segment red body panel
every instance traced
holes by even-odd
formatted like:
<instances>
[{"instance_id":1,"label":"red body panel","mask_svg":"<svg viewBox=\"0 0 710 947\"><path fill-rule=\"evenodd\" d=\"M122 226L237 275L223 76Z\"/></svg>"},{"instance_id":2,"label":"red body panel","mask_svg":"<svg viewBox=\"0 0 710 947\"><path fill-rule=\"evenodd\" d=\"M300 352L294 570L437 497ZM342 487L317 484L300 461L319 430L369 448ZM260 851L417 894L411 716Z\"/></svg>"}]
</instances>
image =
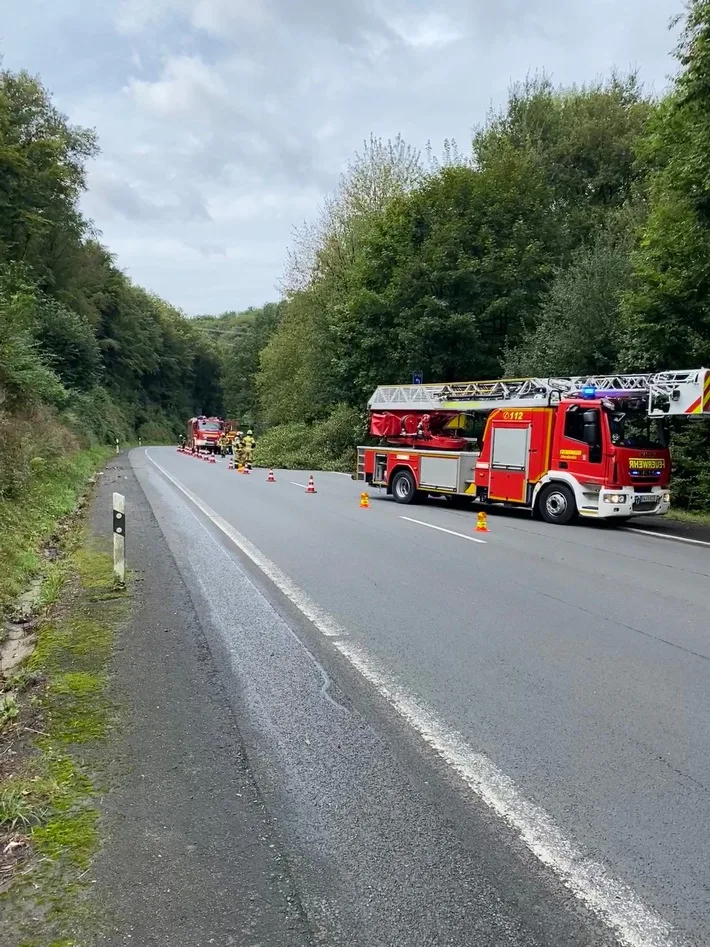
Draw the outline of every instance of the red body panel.
<instances>
[{"instance_id":1,"label":"red body panel","mask_svg":"<svg viewBox=\"0 0 710 947\"><path fill-rule=\"evenodd\" d=\"M582 399L567 399L555 405L522 409L495 409L488 416L479 456L471 473L472 486L465 489L481 499L532 506L536 486L542 478L556 473L582 484L646 490L652 486L666 487L670 481L671 467L669 450L661 448L640 448L612 443L609 424L599 405ZM468 439L446 436L446 416L442 413L421 416L415 426L416 415L394 412L372 416L371 430L389 441L388 446L363 448L363 475L371 482L389 487L394 472L400 468L410 469L419 488L420 456L447 452L439 445L441 440L455 443L457 451L470 448ZM582 439L581 427L573 421L592 410L598 410L601 442L592 447ZM429 419L422 425L422 416ZM500 449L495 448L497 436Z\"/></svg>"}]
</instances>

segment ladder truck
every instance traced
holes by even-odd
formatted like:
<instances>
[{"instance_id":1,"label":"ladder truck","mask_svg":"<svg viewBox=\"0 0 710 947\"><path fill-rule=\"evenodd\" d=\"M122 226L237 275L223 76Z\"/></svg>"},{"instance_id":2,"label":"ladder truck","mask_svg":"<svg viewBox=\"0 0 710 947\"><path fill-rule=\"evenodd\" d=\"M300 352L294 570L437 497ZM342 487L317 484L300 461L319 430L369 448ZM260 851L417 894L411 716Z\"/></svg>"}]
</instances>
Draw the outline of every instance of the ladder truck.
<instances>
[{"instance_id":1,"label":"ladder truck","mask_svg":"<svg viewBox=\"0 0 710 947\"><path fill-rule=\"evenodd\" d=\"M669 418L710 418L710 369L699 369L645 374L620 374L555 378L533 378L453 383L382 386L369 399L370 434L381 439L380 446L359 446L356 479L385 489L399 503L409 504L427 495L443 495L455 504L499 504L531 510L549 523L566 524L578 516L622 523L637 515L663 515L670 509L670 479ZM477 425L483 434L476 437L469 434Z\"/></svg>"}]
</instances>

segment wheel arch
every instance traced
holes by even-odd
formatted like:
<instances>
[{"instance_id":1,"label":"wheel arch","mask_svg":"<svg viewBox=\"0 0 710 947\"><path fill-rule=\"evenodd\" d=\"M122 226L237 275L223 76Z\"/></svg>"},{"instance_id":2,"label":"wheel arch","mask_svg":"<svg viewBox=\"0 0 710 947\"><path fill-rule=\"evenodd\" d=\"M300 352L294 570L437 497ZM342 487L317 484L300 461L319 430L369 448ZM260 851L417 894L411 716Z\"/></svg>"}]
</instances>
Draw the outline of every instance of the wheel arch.
<instances>
[{"instance_id":1,"label":"wheel arch","mask_svg":"<svg viewBox=\"0 0 710 947\"><path fill-rule=\"evenodd\" d=\"M578 510L583 506L584 500L584 494L581 486L574 476L563 471L556 471L553 473L549 473L542 477L537 483L533 492L532 501L532 508L537 514L539 511L539 498L542 491L546 486L552 483L564 483L572 490Z\"/></svg>"},{"instance_id":2,"label":"wheel arch","mask_svg":"<svg viewBox=\"0 0 710 947\"><path fill-rule=\"evenodd\" d=\"M397 463L392 469L388 477L386 490L387 494L392 494L392 484L397 474L402 471L407 471L413 477L415 485L415 489L419 490L419 483L417 474L411 465L404 463Z\"/></svg>"}]
</instances>

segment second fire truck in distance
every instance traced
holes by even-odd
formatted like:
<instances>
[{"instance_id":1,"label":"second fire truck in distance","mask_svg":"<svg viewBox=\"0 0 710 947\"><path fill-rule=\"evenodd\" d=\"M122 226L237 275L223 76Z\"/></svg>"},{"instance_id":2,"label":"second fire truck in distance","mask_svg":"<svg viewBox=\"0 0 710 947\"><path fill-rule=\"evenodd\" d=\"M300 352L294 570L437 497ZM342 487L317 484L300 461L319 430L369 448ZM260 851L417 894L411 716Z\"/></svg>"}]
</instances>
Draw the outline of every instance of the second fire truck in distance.
<instances>
[{"instance_id":1,"label":"second fire truck in distance","mask_svg":"<svg viewBox=\"0 0 710 947\"><path fill-rule=\"evenodd\" d=\"M621 523L636 515L666 514L670 507L671 462L668 418L678 416L691 418L710 417L710 369L651 374L517 379L426 385L383 386L377 389L368 403L371 434L382 439L382 446L358 448L357 479L386 489L398 503L409 503L426 494L443 495L458 503L478 501L526 508L540 514L549 523L566 524L578 515Z\"/></svg>"},{"instance_id":2,"label":"second fire truck in distance","mask_svg":"<svg viewBox=\"0 0 710 947\"><path fill-rule=\"evenodd\" d=\"M215 453L219 451L219 440L224 431L224 423L221 418L200 416L189 419L187 423L187 448L193 451L204 451Z\"/></svg>"}]
</instances>

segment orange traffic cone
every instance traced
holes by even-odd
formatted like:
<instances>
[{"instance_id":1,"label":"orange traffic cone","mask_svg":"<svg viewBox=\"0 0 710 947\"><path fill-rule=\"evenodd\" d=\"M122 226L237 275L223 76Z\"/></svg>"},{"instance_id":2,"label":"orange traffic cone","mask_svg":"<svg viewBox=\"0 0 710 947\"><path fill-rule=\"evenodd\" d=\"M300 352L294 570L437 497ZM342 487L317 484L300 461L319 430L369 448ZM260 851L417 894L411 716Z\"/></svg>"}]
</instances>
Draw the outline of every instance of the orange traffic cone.
<instances>
[{"instance_id":1,"label":"orange traffic cone","mask_svg":"<svg viewBox=\"0 0 710 947\"><path fill-rule=\"evenodd\" d=\"M317 492L315 486L313 475L311 474L309 478L306 490L306 494L314 494Z\"/></svg>"},{"instance_id":2,"label":"orange traffic cone","mask_svg":"<svg viewBox=\"0 0 710 947\"><path fill-rule=\"evenodd\" d=\"M360 508L367 509L370 507L369 498L369 494L366 492L362 492L360 499Z\"/></svg>"},{"instance_id":3,"label":"orange traffic cone","mask_svg":"<svg viewBox=\"0 0 710 947\"><path fill-rule=\"evenodd\" d=\"M266 482L271 483L276 482L274 474L273 469L270 468L268 471L268 475L266 481Z\"/></svg>"},{"instance_id":4,"label":"orange traffic cone","mask_svg":"<svg viewBox=\"0 0 710 947\"><path fill-rule=\"evenodd\" d=\"M486 533L489 532L487 525L487 516L485 512L479 511L477 517L476 532L482 532Z\"/></svg>"},{"instance_id":5,"label":"orange traffic cone","mask_svg":"<svg viewBox=\"0 0 710 947\"><path fill-rule=\"evenodd\" d=\"M248 475L252 472L251 471L248 465L245 465L242 472L246 475Z\"/></svg>"}]
</instances>

